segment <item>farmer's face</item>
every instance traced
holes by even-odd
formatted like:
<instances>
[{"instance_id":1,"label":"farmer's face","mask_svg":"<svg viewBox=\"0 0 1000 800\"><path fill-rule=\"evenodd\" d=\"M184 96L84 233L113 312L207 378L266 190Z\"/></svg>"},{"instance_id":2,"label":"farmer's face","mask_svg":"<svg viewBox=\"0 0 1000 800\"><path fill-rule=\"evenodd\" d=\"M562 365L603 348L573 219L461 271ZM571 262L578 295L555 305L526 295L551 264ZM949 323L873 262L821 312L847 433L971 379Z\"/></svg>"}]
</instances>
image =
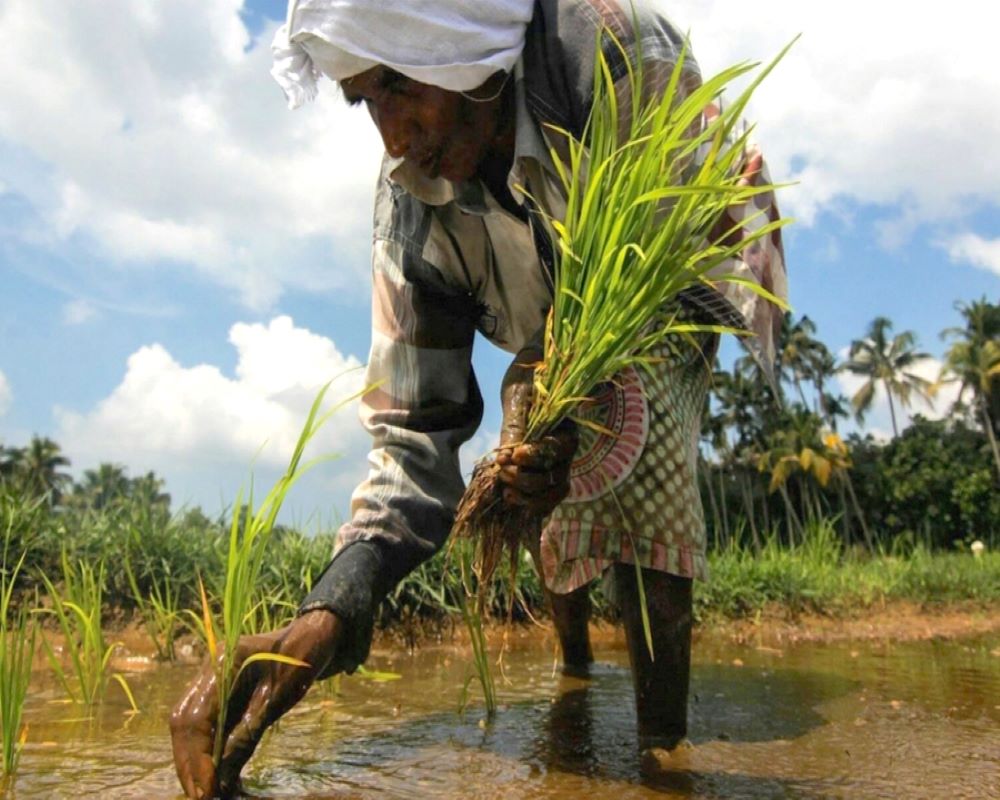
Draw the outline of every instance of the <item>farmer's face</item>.
<instances>
[{"instance_id":1,"label":"farmer's face","mask_svg":"<svg viewBox=\"0 0 1000 800\"><path fill-rule=\"evenodd\" d=\"M364 102L382 137L386 151L393 157L403 157L431 179L440 176L453 181L471 179L490 152L495 152L506 128L502 95L489 102L473 102L461 94L412 80L384 66L378 66L340 82L345 97L352 106ZM489 91L494 83L499 87L501 78L495 76L479 90L468 94L490 97L497 90Z\"/></svg>"}]
</instances>

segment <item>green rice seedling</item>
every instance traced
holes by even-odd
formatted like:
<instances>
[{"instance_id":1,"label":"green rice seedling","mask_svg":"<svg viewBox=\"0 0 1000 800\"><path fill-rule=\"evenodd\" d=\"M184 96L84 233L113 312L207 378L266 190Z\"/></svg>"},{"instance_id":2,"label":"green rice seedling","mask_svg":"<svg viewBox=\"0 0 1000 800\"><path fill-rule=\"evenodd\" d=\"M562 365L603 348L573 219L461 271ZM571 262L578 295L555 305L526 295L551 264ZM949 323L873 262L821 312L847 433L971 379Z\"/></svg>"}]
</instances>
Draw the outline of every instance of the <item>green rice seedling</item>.
<instances>
[{"instance_id":1,"label":"green rice seedling","mask_svg":"<svg viewBox=\"0 0 1000 800\"><path fill-rule=\"evenodd\" d=\"M373 670L360 665L356 671L356 675L362 679L377 683L385 683L400 680L403 676L398 673L385 671Z\"/></svg>"},{"instance_id":2,"label":"green rice seedling","mask_svg":"<svg viewBox=\"0 0 1000 800\"><path fill-rule=\"evenodd\" d=\"M59 592L48 576L43 573L41 577L51 600L51 607L39 610L55 617L70 657L71 672L66 670L46 637L42 636L43 645L50 664L60 683L74 702L93 705L101 701L109 678L116 681L124 691L133 711L139 711L134 697L124 677L116 673L108 675L110 660L118 643L106 644L101 626L101 615L105 577L105 565L102 559L95 568L82 560L74 568L65 550L62 554L63 592Z\"/></svg>"},{"instance_id":3,"label":"green rice seedling","mask_svg":"<svg viewBox=\"0 0 1000 800\"><path fill-rule=\"evenodd\" d=\"M15 609L12 603L13 589L25 559L24 551L14 566L9 566L10 528L5 529L5 539L0 580L0 746L2 750L2 771L3 779L0 783L0 795L5 791L10 780L17 770L20 754L27 736L27 726L22 726L22 714L30 679L36 640L36 626L30 621L26 603Z\"/></svg>"},{"instance_id":4,"label":"green rice seedling","mask_svg":"<svg viewBox=\"0 0 1000 800\"><path fill-rule=\"evenodd\" d=\"M252 486L244 513L234 514L229 533L221 607L221 619L217 620L202 582L199 577L202 618L197 626L203 634L215 673L218 692L219 709L216 721L213 758L217 767L221 760L229 701L239 676L245 668L256 662L269 661L300 667L309 667L305 662L279 654L255 653L236 665L237 642L248 630L248 620L252 619L257 602L254 598L278 513L289 491L302 475L324 458L302 463L302 458L307 445L319 429L336 410L365 392L354 395L321 414L320 409L329 383L319 393L313 403L286 470L255 510ZM234 508L243 508L243 491L238 495Z\"/></svg>"},{"instance_id":5,"label":"green rice seedling","mask_svg":"<svg viewBox=\"0 0 1000 800\"><path fill-rule=\"evenodd\" d=\"M469 701L469 688L473 680L478 680L482 693L488 719L492 719L496 714L497 706L496 686L491 667L487 639L483 626L484 610L486 603L486 591L476 591L473 585L472 576L474 571L472 547L459 546L451 551L457 550L464 590L461 596L461 607L462 617L468 632L473 653L472 667L463 684L459 704L459 714L464 711Z\"/></svg>"},{"instance_id":6,"label":"green rice seedling","mask_svg":"<svg viewBox=\"0 0 1000 800\"><path fill-rule=\"evenodd\" d=\"M548 219L557 259L553 303L546 321L542 361L534 367L534 399L529 413L525 441L537 441L567 418L594 427L575 413L596 387L630 366L650 369L653 349L671 335L685 336L697 331L727 332L723 326L688 324L663 312L683 290L729 280L742 284L783 308L783 302L755 284L736 277L714 274L732 257L786 223L785 218L766 223L740 237L735 230L717 231L726 212L778 187L744 181L740 168L748 137L737 126L753 91L781 58L784 51L714 118L702 126L703 112L730 83L746 75L755 65L739 65L723 71L686 94L681 91L684 59L682 52L663 94L646 99L641 52L634 65L609 30L598 36L592 110L581 139L554 127L551 134L563 139L568 157L553 149L553 161L568 201L563 219ZM478 468L461 503L455 525L456 534L477 539L477 570L485 585L505 548L516 551L522 532L538 526L530 514L499 503L498 467L494 463ZM605 40L622 52L631 91L630 114L620 109L613 72L601 47Z\"/></svg>"},{"instance_id":7,"label":"green rice seedling","mask_svg":"<svg viewBox=\"0 0 1000 800\"><path fill-rule=\"evenodd\" d=\"M143 621L144 627L154 646L158 658L162 661L174 661L176 657L174 643L180 621L180 584L175 580L167 563L163 563L161 570L151 571L147 577L149 588L148 594L141 591L136 577L128 546L124 554L124 568L133 599Z\"/></svg>"},{"instance_id":8,"label":"green rice seedling","mask_svg":"<svg viewBox=\"0 0 1000 800\"><path fill-rule=\"evenodd\" d=\"M290 622L296 615L298 604L286 597L281 589L270 591L265 590L254 593L256 600L247 612L245 623L245 632L254 635L279 628Z\"/></svg>"}]
</instances>

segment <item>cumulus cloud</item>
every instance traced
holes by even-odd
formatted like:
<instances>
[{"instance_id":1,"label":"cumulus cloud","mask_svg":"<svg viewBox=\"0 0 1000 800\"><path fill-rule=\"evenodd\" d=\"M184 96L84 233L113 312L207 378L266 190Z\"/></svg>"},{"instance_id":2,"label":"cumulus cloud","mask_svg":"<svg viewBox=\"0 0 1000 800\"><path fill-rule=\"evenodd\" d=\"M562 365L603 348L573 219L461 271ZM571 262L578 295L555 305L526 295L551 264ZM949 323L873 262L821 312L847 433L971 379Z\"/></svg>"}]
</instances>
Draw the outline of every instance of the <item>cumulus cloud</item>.
<instances>
[{"instance_id":1,"label":"cumulus cloud","mask_svg":"<svg viewBox=\"0 0 1000 800\"><path fill-rule=\"evenodd\" d=\"M241 18L242 0L173 0L169 3L120 0L87 4L42 0L7 0L0 8L5 45L0 52L0 142L4 163L4 189L22 196L38 212L44 230L32 235L59 241L83 237L114 265L173 264L231 289L252 307L267 308L286 288L325 289L365 285L355 279L366 267L372 190L381 144L364 112L346 108L326 81L319 102L291 114L269 74L272 22L253 40ZM893 5L849 0L834 5L773 0L765 10L714 0L662 0L666 10L691 36L706 74L739 60L768 58L800 32L803 38L759 91L752 110L777 178L801 182L786 192L786 209L806 222L845 199L896 208L885 227L886 239L902 240L921 222L959 216L972 204L1000 204L1000 105L987 100L1000 94L1000 73L993 68L992 13L980 0L957 0L949 5L947 40L962 46L944 46L941 15L905 12Z\"/></svg>"},{"instance_id":2,"label":"cumulus cloud","mask_svg":"<svg viewBox=\"0 0 1000 800\"><path fill-rule=\"evenodd\" d=\"M67 4L52 0L11 0L0 7L0 25L7 43L0 53L0 141L17 160L37 159L40 168L4 168L5 190L21 195L37 210L48 235L59 241L82 236L115 264L174 263L234 290L251 306L266 307L287 287L318 289L355 285L358 272L366 270L371 198L381 145L366 115L334 99L328 85L320 102L293 114L287 111L281 93L269 76L271 25L253 42L241 18L240 0L179 0L165 4L120 0L96 4Z\"/></svg>"},{"instance_id":3,"label":"cumulus cloud","mask_svg":"<svg viewBox=\"0 0 1000 800\"><path fill-rule=\"evenodd\" d=\"M799 32L803 37L759 90L751 109L776 177L801 181L786 193L786 207L805 222L840 199L900 206L889 234L900 237L922 222L961 215L973 203L1000 205L1000 105L987 99L1000 96L1000 74L994 67L994 11L977 0L954 0L943 13L916 12L894 4L849 0L833 4L774 0L763 7L739 5L721 0L661 0L662 8L692 36L694 50L706 74L738 61L770 59Z\"/></svg>"},{"instance_id":4,"label":"cumulus cloud","mask_svg":"<svg viewBox=\"0 0 1000 800\"><path fill-rule=\"evenodd\" d=\"M129 357L122 381L111 393L88 412L56 409L57 438L77 465L87 467L105 461L127 464L136 471L151 469L164 476L178 499L216 507L222 492L232 499L236 488L225 481L253 470L264 476L275 474L287 463L316 392L326 381L334 381L327 395L327 406L360 391L365 376L357 359L342 355L333 341L295 326L291 319L282 315L265 324L233 324L228 337L238 356L233 376L210 364L182 365L160 344L144 346ZM317 492L325 493L328 506L335 498L343 508L351 488L364 474L368 439L357 419L356 400L332 417L310 446L313 454L339 453L342 457L333 467L325 467Z\"/></svg>"},{"instance_id":5,"label":"cumulus cloud","mask_svg":"<svg viewBox=\"0 0 1000 800\"><path fill-rule=\"evenodd\" d=\"M2 371L0 371L0 416L5 415L11 406L13 399L13 395L8 380Z\"/></svg>"},{"instance_id":6,"label":"cumulus cloud","mask_svg":"<svg viewBox=\"0 0 1000 800\"><path fill-rule=\"evenodd\" d=\"M897 423L901 431L910 424L912 417L918 414L926 418L935 420L947 417L952 406L958 398L960 388L954 383L944 383L937 391L930 402L913 393L909 408L903 408L900 404L898 398L894 398ZM866 415L861 429L865 432L872 433L876 438L886 440L891 438L893 429L889 403L883 386L877 385L872 407ZM865 378L846 372L839 372L835 379L841 393L849 399L865 384ZM917 362L912 369L913 373L931 382L936 382L940 375L942 362L933 357ZM839 353L841 362L847 359L848 353L846 348Z\"/></svg>"},{"instance_id":7,"label":"cumulus cloud","mask_svg":"<svg viewBox=\"0 0 1000 800\"><path fill-rule=\"evenodd\" d=\"M954 262L965 262L1000 276L1000 239L987 239L972 233L966 233L955 237L945 244L950 258Z\"/></svg>"}]
</instances>

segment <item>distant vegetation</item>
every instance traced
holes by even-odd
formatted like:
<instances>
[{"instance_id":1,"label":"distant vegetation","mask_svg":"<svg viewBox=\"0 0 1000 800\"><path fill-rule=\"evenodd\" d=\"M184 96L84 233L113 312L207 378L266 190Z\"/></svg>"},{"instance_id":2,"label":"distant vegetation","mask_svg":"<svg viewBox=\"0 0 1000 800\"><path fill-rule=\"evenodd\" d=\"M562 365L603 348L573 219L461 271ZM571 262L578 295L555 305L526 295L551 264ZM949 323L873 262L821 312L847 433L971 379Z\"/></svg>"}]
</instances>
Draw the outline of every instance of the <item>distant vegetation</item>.
<instances>
[{"instance_id":1,"label":"distant vegetation","mask_svg":"<svg viewBox=\"0 0 1000 800\"><path fill-rule=\"evenodd\" d=\"M711 408L704 416L702 447L702 494L710 533L717 546L747 545L758 553L774 535L788 545L801 541L808 519L835 519L844 547L861 547L871 553L894 547L900 541L942 550L981 540L994 550L1000 540L1000 307L984 299L957 305L965 325L941 333L949 345L940 375L931 381L914 372L915 363L926 357L910 331L893 334L890 320L875 318L864 337L852 342L847 360L840 364L817 337L815 325L806 317L785 320L777 354L781 386L772 389L750 357L739 358L731 371L716 370ZM851 415L863 425L878 388L887 392L894 434L887 442L867 435L839 436L838 426ZM916 395L934 402L942 385L957 384L959 401L941 409L945 419L936 422L917 416L908 428L898 431L898 409L908 407ZM851 399L831 393L830 385L837 372L848 372L864 380Z\"/></svg>"},{"instance_id":2,"label":"distant vegetation","mask_svg":"<svg viewBox=\"0 0 1000 800\"><path fill-rule=\"evenodd\" d=\"M751 359L741 358L729 372L716 368L713 394L703 429L701 477L713 579L699 588L699 613L749 614L772 602L798 609L830 610L897 597L923 601L1000 601L1000 458L996 443L1000 418L1000 307L983 299L958 306L965 325L942 334L949 343L943 373L930 382L912 372L921 354L911 333L894 334L888 319L876 319L840 365L818 339L810 319L786 320L779 351L780 389L770 388ZM173 510L162 480L152 472L133 478L121 466L103 463L74 482L68 474L69 460L53 440L36 436L24 447L0 447L0 526L13 559L26 555L16 583L21 593L41 592L43 573L58 585L65 569L64 551L74 564L106 565L103 590L104 614L138 614L164 658L173 656L173 638L192 625L190 611L200 609L197 575L201 575L209 595L220 598L231 516L213 519L197 508ZM288 619L332 553L335 531L302 532L276 525L251 608L251 629L265 629ZM384 604L383 619L408 626L458 613L463 595L456 568L445 571L443 553L416 571ZM918 418L887 441L856 433L843 439L836 430L850 414L863 421L878 385L892 397L894 417L916 394L932 398L946 381L960 383L962 393L943 421ZM525 563L514 613L533 612L544 604L537 579ZM853 399L830 392L833 376L843 369L866 379ZM507 608L506 585L497 583L494 609ZM983 554L975 559L969 547L981 541Z\"/></svg>"}]
</instances>

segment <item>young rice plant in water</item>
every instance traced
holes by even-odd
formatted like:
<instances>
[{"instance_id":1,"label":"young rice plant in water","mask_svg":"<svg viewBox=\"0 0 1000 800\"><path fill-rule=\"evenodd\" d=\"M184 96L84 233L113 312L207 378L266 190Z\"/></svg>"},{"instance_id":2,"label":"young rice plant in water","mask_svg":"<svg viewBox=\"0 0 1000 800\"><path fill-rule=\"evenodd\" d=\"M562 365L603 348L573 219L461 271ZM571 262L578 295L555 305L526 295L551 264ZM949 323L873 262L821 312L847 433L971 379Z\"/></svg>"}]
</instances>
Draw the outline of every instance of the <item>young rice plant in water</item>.
<instances>
[{"instance_id":1,"label":"young rice plant in water","mask_svg":"<svg viewBox=\"0 0 1000 800\"><path fill-rule=\"evenodd\" d=\"M54 615L70 658L71 671L67 670L44 635L42 640L50 664L62 686L74 702L94 705L103 698L107 682L110 660L118 643L106 644L101 626L101 617L105 579L105 565L102 559L95 568L81 559L75 568L64 549L62 554L63 590L59 591L47 575L41 577L51 600L51 607L40 611ZM138 710L130 688L122 675L115 673L110 675L123 689L134 711Z\"/></svg>"},{"instance_id":2,"label":"young rice plant in water","mask_svg":"<svg viewBox=\"0 0 1000 800\"><path fill-rule=\"evenodd\" d=\"M0 745L2 749L2 772L3 780L0 784L0 795L5 791L7 782L16 771L21 751L27 736L27 726L22 726L22 711L27 692L35 649L35 626L29 620L28 608L24 603L16 610L12 605L12 596L15 583L25 559L25 550L13 566L9 565L10 526L5 527L5 537L0 578Z\"/></svg>"},{"instance_id":3,"label":"young rice plant in water","mask_svg":"<svg viewBox=\"0 0 1000 800\"><path fill-rule=\"evenodd\" d=\"M475 592L472 587L473 557L472 547L458 545L450 551L456 553L459 561L463 591L461 595L461 614L469 634L473 655L472 672L467 676L462 689L459 705L459 712L464 711L468 704L468 689L474 679L478 680L481 688L488 719L492 719L495 715L497 707L496 687L489 661L488 641L483 627L484 609L486 602L486 591Z\"/></svg>"},{"instance_id":4,"label":"young rice plant in water","mask_svg":"<svg viewBox=\"0 0 1000 800\"><path fill-rule=\"evenodd\" d=\"M253 654L236 666L237 643L259 611L256 590L276 519L287 493L303 474L323 458L302 464L302 457L306 446L326 420L343 405L359 396L354 395L320 415L320 408L329 383L319 393L312 405L286 471L272 487L255 511L252 488L245 512L234 514L230 528L225 565L221 620L216 620L203 585L199 579L202 608L202 618L199 627L204 636L215 673L218 690L218 716L216 721L213 758L217 767L221 760L228 704L238 678L244 669L255 662L270 661L301 667L309 665L299 660L278 654L264 653ZM243 495L241 491L234 508L242 508Z\"/></svg>"},{"instance_id":5,"label":"young rice plant in water","mask_svg":"<svg viewBox=\"0 0 1000 800\"><path fill-rule=\"evenodd\" d=\"M180 583L172 574L168 563L164 560L161 570L148 574L149 590L148 594L141 591L132 563L129 546L125 548L124 567L133 598L142 618L144 626L153 644L159 659L171 662L175 660L174 640L181 617L180 606ZM142 547L141 534L136 530L134 536L137 546Z\"/></svg>"}]
</instances>

